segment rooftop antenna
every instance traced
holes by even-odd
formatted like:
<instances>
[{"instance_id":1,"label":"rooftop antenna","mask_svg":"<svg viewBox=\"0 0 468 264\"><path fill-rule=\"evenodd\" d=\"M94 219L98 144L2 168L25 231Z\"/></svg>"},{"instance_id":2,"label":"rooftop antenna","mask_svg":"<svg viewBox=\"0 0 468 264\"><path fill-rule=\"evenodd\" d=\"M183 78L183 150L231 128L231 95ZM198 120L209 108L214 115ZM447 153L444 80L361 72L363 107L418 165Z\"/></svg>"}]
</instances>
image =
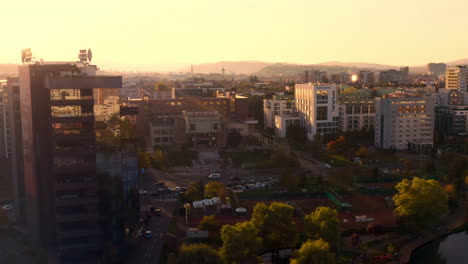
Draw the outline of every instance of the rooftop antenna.
<instances>
[{"instance_id":1,"label":"rooftop antenna","mask_svg":"<svg viewBox=\"0 0 468 264\"><path fill-rule=\"evenodd\" d=\"M32 61L32 53L30 48L26 48L28 49L23 49L21 53L22 59L22 63L28 63Z\"/></svg>"},{"instance_id":2,"label":"rooftop antenna","mask_svg":"<svg viewBox=\"0 0 468 264\"><path fill-rule=\"evenodd\" d=\"M92 53L91 49L80 49L79 52L78 57L80 62L85 63L91 62L92 58Z\"/></svg>"}]
</instances>

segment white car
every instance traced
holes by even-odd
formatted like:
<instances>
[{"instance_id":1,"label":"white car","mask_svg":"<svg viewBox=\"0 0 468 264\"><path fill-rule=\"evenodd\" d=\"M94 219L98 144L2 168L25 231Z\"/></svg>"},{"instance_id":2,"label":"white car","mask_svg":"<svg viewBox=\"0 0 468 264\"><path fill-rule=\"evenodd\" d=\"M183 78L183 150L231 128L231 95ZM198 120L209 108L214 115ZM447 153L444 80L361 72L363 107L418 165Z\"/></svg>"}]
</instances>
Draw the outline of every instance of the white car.
<instances>
[{"instance_id":1,"label":"white car","mask_svg":"<svg viewBox=\"0 0 468 264\"><path fill-rule=\"evenodd\" d=\"M328 164L323 165L327 168L331 168L333 167L329 164Z\"/></svg>"},{"instance_id":2,"label":"white car","mask_svg":"<svg viewBox=\"0 0 468 264\"><path fill-rule=\"evenodd\" d=\"M212 174L211 174L207 177L210 179L219 179L221 177L219 173L214 173Z\"/></svg>"},{"instance_id":3,"label":"white car","mask_svg":"<svg viewBox=\"0 0 468 264\"><path fill-rule=\"evenodd\" d=\"M13 209L13 205L9 204L2 207L2 209L6 211L9 211Z\"/></svg>"},{"instance_id":4,"label":"white car","mask_svg":"<svg viewBox=\"0 0 468 264\"><path fill-rule=\"evenodd\" d=\"M139 190L139 194L142 195L147 194L147 191L145 190Z\"/></svg>"}]
</instances>

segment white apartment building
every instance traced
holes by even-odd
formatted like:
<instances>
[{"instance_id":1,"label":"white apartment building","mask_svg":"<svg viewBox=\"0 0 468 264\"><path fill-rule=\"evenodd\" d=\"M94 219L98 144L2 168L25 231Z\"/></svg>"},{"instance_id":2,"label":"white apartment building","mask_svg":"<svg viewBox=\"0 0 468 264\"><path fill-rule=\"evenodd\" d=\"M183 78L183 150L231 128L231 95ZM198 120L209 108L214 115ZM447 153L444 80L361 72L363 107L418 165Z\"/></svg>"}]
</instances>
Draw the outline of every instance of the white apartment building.
<instances>
[{"instance_id":1,"label":"white apartment building","mask_svg":"<svg viewBox=\"0 0 468 264\"><path fill-rule=\"evenodd\" d=\"M339 99L340 130L344 132L351 131L368 130L373 129L374 125L375 109L375 103L373 98L347 97Z\"/></svg>"},{"instance_id":2,"label":"white apartment building","mask_svg":"<svg viewBox=\"0 0 468 264\"><path fill-rule=\"evenodd\" d=\"M279 96L275 95L272 99L264 99L263 102L264 124L264 128L275 128L275 115L289 115L296 112L296 103L293 96Z\"/></svg>"},{"instance_id":3,"label":"white apartment building","mask_svg":"<svg viewBox=\"0 0 468 264\"><path fill-rule=\"evenodd\" d=\"M301 123L307 130L307 135L309 140L313 140L316 134L334 133L338 131L339 125L338 89L338 85L306 84L296 84L295 89L296 107L300 117Z\"/></svg>"},{"instance_id":4,"label":"white apartment building","mask_svg":"<svg viewBox=\"0 0 468 264\"><path fill-rule=\"evenodd\" d=\"M375 99L375 106L376 110L375 119L375 145L380 148L387 149L395 149L399 150L412 149L420 150L432 148L433 144L434 116L434 99L427 97L414 97L409 95L399 94L395 94Z\"/></svg>"},{"instance_id":5,"label":"white apartment building","mask_svg":"<svg viewBox=\"0 0 468 264\"><path fill-rule=\"evenodd\" d=\"M459 66L447 68L446 73L446 88L449 89L453 89L458 90L464 92L468 92L467 86L468 74L468 66L466 65L457 65Z\"/></svg>"},{"instance_id":6,"label":"white apartment building","mask_svg":"<svg viewBox=\"0 0 468 264\"><path fill-rule=\"evenodd\" d=\"M286 137L287 128L291 125L300 125L300 118L298 114L296 113L297 114L289 115L276 115L275 118L275 134L277 137L284 138Z\"/></svg>"}]
</instances>

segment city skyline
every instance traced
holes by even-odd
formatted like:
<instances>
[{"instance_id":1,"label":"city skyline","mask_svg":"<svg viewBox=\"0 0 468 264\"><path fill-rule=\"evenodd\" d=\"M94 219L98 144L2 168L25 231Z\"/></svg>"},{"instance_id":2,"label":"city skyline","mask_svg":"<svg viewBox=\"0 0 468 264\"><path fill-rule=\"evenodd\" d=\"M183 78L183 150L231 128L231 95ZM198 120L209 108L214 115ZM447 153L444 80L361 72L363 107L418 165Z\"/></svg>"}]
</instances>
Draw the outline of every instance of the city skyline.
<instances>
[{"instance_id":1,"label":"city skyline","mask_svg":"<svg viewBox=\"0 0 468 264\"><path fill-rule=\"evenodd\" d=\"M11 2L5 5L7 11L0 19L4 25L14 24L3 32L11 41L2 42L3 49L0 55L0 63L19 63L21 48L32 48L34 54L49 61L60 60L74 60L79 48L93 48L96 63L106 67L147 67L162 71L179 69L188 65L222 61L254 61L314 64L330 61L375 63L391 65L424 65L429 62L446 62L465 58L468 50L463 44L468 41L468 36L458 33L468 25L462 13L468 6L466 1L452 0L442 6L435 1L371 1L367 0L345 1L328 1L324 3L296 0L294 4L278 1L253 0L249 1L213 0L168 2L156 1L138 1L132 4L121 1L81 1L79 6L68 6L56 0L49 0L38 3L28 1L27 5Z\"/></svg>"}]
</instances>

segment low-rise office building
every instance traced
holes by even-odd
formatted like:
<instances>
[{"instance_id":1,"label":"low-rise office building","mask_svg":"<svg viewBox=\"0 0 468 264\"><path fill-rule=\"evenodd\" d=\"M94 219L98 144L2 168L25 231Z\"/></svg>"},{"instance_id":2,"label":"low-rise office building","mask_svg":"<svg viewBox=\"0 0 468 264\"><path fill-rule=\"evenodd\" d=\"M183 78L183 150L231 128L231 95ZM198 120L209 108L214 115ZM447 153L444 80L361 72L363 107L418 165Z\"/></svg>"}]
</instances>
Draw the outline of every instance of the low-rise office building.
<instances>
[{"instance_id":1,"label":"low-rise office building","mask_svg":"<svg viewBox=\"0 0 468 264\"><path fill-rule=\"evenodd\" d=\"M298 114L296 113L297 114L285 115L276 115L275 118L275 135L278 137L282 138L286 137L288 127L292 125L300 125L300 118Z\"/></svg>"},{"instance_id":2,"label":"low-rise office building","mask_svg":"<svg viewBox=\"0 0 468 264\"><path fill-rule=\"evenodd\" d=\"M294 96L279 96L275 95L272 99L264 99L263 102L264 124L264 128L275 128L275 115L289 115L296 112L296 104Z\"/></svg>"}]
</instances>

